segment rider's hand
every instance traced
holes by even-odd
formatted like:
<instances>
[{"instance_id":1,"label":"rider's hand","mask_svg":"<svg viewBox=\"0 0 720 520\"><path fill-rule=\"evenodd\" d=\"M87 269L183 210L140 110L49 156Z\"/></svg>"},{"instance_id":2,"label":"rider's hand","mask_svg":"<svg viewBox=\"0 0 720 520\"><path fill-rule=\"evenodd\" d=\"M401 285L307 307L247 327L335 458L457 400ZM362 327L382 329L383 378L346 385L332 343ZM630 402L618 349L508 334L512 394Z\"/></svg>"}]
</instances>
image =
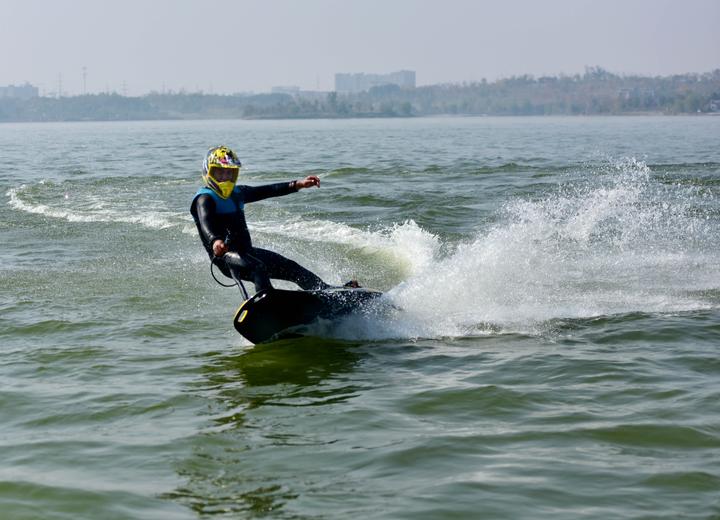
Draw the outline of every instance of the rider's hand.
<instances>
[{"instance_id":1,"label":"rider's hand","mask_svg":"<svg viewBox=\"0 0 720 520\"><path fill-rule=\"evenodd\" d=\"M219 239L213 242L213 247L212 245L213 253L216 257L222 257L226 252L227 254L227 247L224 241Z\"/></svg>"},{"instance_id":2,"label":"rider's hand","mask_svg":"<svg viewBox=\"0 0 720 520\"><path fill-rule=\"evenodd\" d=\"M302 180L296 181L295 185L298 190L300 189L307 188L314 186L320 187L320 180L318 176L311 175Z\"/></svg>"}]
</instances>

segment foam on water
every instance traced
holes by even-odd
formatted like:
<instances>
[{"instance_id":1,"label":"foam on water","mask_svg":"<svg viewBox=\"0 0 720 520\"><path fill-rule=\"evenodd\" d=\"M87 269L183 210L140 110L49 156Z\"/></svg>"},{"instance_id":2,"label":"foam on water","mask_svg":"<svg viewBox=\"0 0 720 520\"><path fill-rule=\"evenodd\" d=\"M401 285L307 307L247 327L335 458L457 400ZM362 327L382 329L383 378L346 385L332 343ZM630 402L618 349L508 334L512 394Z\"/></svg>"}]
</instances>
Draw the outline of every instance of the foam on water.
<instances>
[{"instance_id":1,"label":"foam on water","mask_svg":"<svg viewBox=\"0 0 720 520\"><path fill-rule=\"evenodd\" d=\"M437 236L423 229L411 220L374 230L365 230L330 221L321 220L305 221L296 222L258 222L250 226L250 231L280 236L284 241L288 238L310 242L311 250L318 251L312 245L323 244L343 245L356 251L363 252L374 257L376 263L386 267L390 265L399 266L405 276L411 276L426 270L439 250L441 242ZM327 256L322 261L328 264L326 272L341 271L344 264L348 261L347 257L340 258Z\"/></svg>"},{"instance_id":2,"label":"foam on water","mask_svg":"<svg viewBox=\"0 0 720 520\"><path fill-rule=\"evenodd\" d=\"M6 194L9 198L8 204L13 208L20 211L65 220L69 222L119 222L133 224L152 229L163 229L179 225L188 221L187 217L171 211L149 210L138 211L137 207L130 201L126 204L121 204L120 193L115 195L89 190L69 193L56 190L51 202L41 202L30 192L32 188L26 184L7 190Z\"/></svg>"},{"instance_id":3,"label":"foam on water","mask_svg":"<svg viewBox=\"0 0 720 520\"><path fill-rule=\"evenodd\" d=\"M719 303L705 296L720 287L720 260L716 255L719 245L717 220L706 209L712 196L696 189L654 179L645 163L634 160L624 160L560 187L555 192L537 199L519 199L505 204L497 222L444 257L420 262L425 266L387 294L393 304L402 309L380 324L374 319L371 334L407 337L463 336L491 331L536 332L549 320L560 318L581 318L631 312L677 312L714 307ZM351 334L362 333L355 325Z\"/></svg>"},{"instance_id":4,"label":"foam on water","mask_svg":"<svg viewBox=\"0 0 720 520\"><path fill-rule=\"evenodd\" d=\"M162 193L162 186L156 183L144 188L124 182L95 182L92 186L78 185L70 180L60 184L44 180L32 185L22 185L9 189L6 193L9 206L19 211L72 222L87 223L99 222L135 224L150 229L166 229L176 227L184 234L196 235L197 232L188 212L181 212L165 209L158 195ZM309 244L313 254L317 254L316 244L331 244L345 246L378 257L386 263L400 266L403 275L411 275L425 268L425 263L433 258L439 242L437 237L423 230L413 220L372 231L358 229L347 225L324 220L307 220L290 222L273 220L255 220L248 225L252 234L271 238L268 245L286 245L298 240ZM342 271L342 266L346 259L325 257L321 261L327 264L326 272Z\"/></svg>"}]
</instances>

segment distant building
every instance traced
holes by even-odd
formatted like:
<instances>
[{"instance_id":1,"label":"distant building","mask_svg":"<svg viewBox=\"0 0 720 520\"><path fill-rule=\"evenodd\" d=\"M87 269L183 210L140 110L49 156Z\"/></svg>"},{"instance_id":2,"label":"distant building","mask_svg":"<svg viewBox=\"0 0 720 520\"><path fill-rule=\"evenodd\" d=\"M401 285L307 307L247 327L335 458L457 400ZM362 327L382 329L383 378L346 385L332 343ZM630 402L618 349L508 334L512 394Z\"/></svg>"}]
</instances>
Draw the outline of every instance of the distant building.
<instances>
[{"instance_id":1,"label":"distant building","mask_svg":"<svg viewBox=\"0 0 720 520\"><path fill-rule=\"evenodd\" d=\"M276 94L288 94L293 96L297 96L300 92L300 86L276 86L271 88L271 93Z\"/></svg>"},{"instance_id":2,"label":"distant building","mask_svg":"<svg viewBox=\"0 0 720 520\"><path fill-rule=\"evenodd\" d=\"M0 87L0 99L12 98L17 99L27 99L34 98L39 96L39 88L28 83L24 83L26 84L18 86L12 85Z\"/></svg>"},{"instance_id":3,"label":"distant building","mask_svg":"<svg viewBox=\"0 0 720 520\"><path fill-rule=\"evenodd\" d=\"M385 85L396 85L402 88L413 89L416 85L416 75L415 71L404 70L386 74L345 73L335 73L335 91L342 93L354 93L366 91L373 87Z\"/></svg>"}]
</instances>

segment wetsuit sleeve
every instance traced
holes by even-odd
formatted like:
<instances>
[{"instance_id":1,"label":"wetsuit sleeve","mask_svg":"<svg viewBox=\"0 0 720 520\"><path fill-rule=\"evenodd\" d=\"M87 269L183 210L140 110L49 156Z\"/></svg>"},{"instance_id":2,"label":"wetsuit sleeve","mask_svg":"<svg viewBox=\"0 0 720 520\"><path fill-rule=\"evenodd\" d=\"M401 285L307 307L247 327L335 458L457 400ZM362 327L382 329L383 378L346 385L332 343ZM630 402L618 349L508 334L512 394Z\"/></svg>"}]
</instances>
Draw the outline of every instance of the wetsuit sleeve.
<instances>
[{"instance_id":1,"label":"wetsuit sleeve","mask_svg":"<svg viewBox=\"0 0 720 520\"><path fill-rule=\"evenodd\" d=\"M205 243L211 247L215 240L224 240L225 238L223 229L217 223L215 217L215 203L211 197L207 195L201 195L196 199L195 207L197 214L197 226Z\"/></svg>"},{"instance_id":2,"label":"wetsuit sleeve","mask_svg":"<svg viewBox=\"0 0 720 520\"><path fill-rule=\"evenodd\" d=\"M295 185L295 181L289 181L291 182L274 183L255 187L249 186L243 186L243 202L250 203L268 198L286 195L298 191Z\"/></svg>"}]
</instances>

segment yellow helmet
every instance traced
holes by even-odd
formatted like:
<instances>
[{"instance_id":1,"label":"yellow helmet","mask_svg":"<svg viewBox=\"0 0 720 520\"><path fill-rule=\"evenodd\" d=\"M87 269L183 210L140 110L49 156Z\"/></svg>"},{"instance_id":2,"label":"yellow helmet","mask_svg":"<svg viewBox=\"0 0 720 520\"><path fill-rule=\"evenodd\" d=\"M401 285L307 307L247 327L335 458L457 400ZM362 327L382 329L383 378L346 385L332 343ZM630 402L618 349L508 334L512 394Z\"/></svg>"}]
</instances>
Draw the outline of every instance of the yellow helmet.
<instances>
[{"instance_id":1,"label":"yellow helmet","mask_svg":"<svg viewBox=\"0 0 720 520\"><path fill-rule=\"evenodd\" d=\"M218 146L210 149L207 153L203 165L203 180L206 186L211 189L223 199L227 199L231 194L236 184L241 162L233 151L224 146ZM226 173L229 169L231 172L231 176L229 180L224 176L220 179L216 175L221 171Z\"/></svg>"}]
</instances>

